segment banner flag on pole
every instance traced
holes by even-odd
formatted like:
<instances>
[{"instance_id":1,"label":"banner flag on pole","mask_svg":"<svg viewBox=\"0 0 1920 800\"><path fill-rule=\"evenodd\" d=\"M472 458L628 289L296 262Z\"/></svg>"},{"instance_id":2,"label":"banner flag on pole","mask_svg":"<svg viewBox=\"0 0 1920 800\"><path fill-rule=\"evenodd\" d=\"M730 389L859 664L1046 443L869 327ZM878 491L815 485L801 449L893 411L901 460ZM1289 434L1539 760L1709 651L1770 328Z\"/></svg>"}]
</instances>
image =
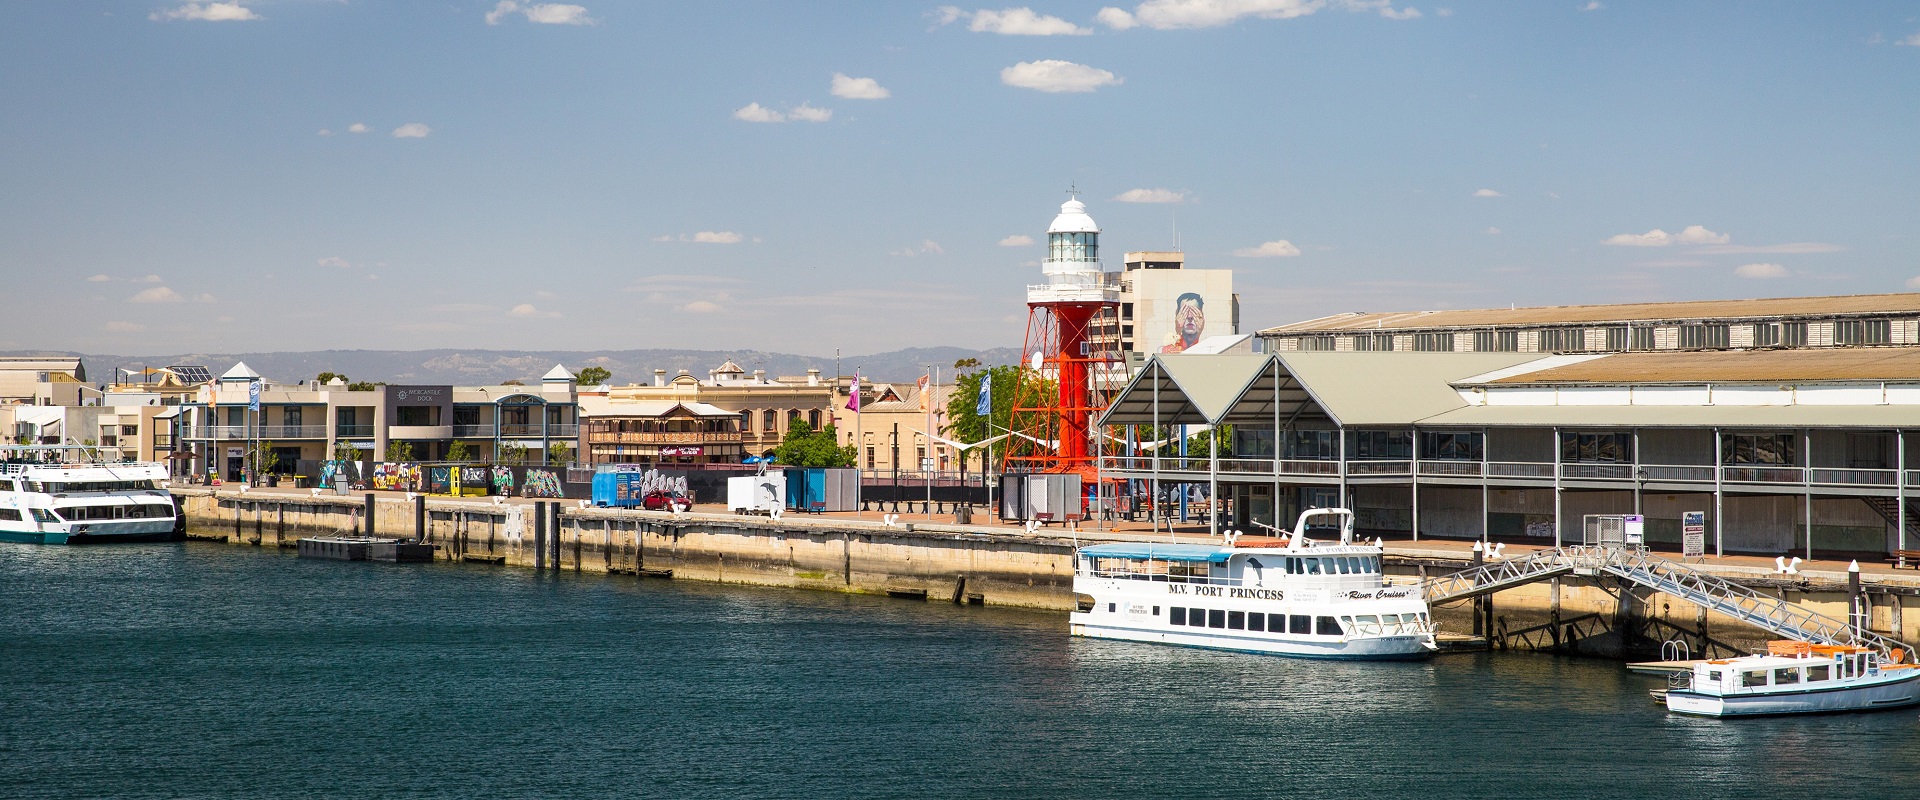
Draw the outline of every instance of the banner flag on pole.
<instances>
[{"instance_id":1,"label":"banner flag on pole","mask_svg":"<svg viewBox=\"0 0 1920 800\"><path fill-rule=\"evenodd\" d=\"M991 397L991 373L981 373L980 390L975 411L977 416L990 418L992 406Z\"/></svg>"},{"instance_id":2,"label":"banner flag on pole","mask_svg":"<svg viewBox=\"0 0 1920 800\"><path fill-rule=\"evenodd\" d=\"M859 413L861 406L861 378L857 371L851 383L850 396L846 408L855 413Z\"/></svg>"},{"instance_id":3,"label":"banner flag on pole","mask_svg":"<svg viewBox=\"0 0 1920 800\"><path fill-rule=\"evenodd\" d=\"M260 406L261 382L256 380L249 383L249 398L248 405L250 409L257 412Z\"/></svg>"}]
</instances>

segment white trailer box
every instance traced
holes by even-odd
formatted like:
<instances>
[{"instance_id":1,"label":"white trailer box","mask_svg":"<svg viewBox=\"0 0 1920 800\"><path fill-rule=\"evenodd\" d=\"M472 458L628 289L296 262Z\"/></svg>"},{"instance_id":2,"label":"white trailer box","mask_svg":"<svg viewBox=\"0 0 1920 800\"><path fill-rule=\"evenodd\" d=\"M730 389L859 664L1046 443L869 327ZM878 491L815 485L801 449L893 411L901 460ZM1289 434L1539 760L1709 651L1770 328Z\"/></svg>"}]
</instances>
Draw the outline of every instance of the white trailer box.
<instances>
[{"instance_id":1,"label":"white trailer box","mask_svg":"<svg viewBox=\"0 0 1920 800\"><path fill-rule=\"evenodd\" d=\"M737 514L771 514L785 506L786 480L782 471L770 471L762 475L729 477L727 481L727 496L730 510Z\"/></svg>"}]
</instances>

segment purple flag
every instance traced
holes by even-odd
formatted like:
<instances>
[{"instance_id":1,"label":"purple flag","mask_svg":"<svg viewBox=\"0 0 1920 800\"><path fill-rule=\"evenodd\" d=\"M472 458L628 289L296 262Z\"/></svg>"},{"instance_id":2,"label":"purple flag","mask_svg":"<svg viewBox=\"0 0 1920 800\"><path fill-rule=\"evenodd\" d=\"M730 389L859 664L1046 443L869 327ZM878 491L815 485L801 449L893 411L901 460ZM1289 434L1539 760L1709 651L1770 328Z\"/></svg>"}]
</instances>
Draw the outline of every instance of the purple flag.
<instances>
[{"instance_id":1,"label":"purple flag","mask_svg":"<svg viewBox=\"0 0 1920 800\"><path fill-rule=\"evenodd\" d=\"M849 401L845 407L852 412L859 413L861 407L860 384L860 375L856 372L852 382Z\"/></svg>"}]
</instances>

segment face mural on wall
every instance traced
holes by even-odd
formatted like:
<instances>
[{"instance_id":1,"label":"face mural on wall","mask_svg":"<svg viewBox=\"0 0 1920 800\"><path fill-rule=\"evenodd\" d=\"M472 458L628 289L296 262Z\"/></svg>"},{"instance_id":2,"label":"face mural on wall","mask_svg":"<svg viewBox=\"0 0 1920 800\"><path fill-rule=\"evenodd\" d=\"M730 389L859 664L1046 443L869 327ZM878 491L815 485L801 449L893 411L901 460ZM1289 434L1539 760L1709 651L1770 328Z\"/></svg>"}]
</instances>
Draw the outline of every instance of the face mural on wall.
<instances>
[{"instance_id":1,"label":"face mural on wall","mask_svg":"<svg viewBox=\"0 0 1920 800\"><path fill-rule=\"evenodd\" d=\"M1160 349L1161 353L1180 353L1198 343L1205 331L1204 301L1199 293L1187 292L1178 296L1174 316L1174 328L1178 338Z\"/></svg>"}]
</instances>

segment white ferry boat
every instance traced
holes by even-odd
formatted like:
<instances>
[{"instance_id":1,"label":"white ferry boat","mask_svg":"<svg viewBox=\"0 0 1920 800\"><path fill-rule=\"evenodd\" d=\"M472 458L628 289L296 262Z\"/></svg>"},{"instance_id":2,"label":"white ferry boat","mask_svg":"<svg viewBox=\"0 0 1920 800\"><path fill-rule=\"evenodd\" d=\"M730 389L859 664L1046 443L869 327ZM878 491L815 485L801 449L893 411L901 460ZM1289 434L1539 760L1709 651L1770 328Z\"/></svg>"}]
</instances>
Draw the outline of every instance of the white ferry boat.
<instances>
[{"instance_id":1,"label":"white ferry boat","mask_svg":"<svg viewBox=\"0 0 1920 800\"><path fill-rule=\"evenodd\" d=\"M1426 657L1437 650L1430 614L1417 586L1386 586L1382 575L1380 546L1353 543L1353 512L1332 508L1304 511L1290 536L1236 538L1224 544L1110 543L1078 548L1074 586L1080 609L1070 617L1072 635L1317 658L1368 659L1412 659ZM1338 542L1315 542L1306 537L1311 519L1331 518L1338 532Z\"/></svg>"},{"instance_id":2,"label":"white ferry boat","mask_svg":"<svg viewBox=\"0 0 1920 800\"><path fill-rule=\"evenodd\" d=\"M98 542L165 541L174 537L176 510L170 494L160 484L168 477L164 465L146 462L110 462L97 459L90 448L49 446L0 447L0 504L0 541L53 544Z\"/></svg>"},{"instance_id":3,"label":"white ferry boat","mask_svg":"<svg viewBox=\"0 0 1920 800\"><path fill-rule=\"evenodd\" d=\"M1715 717L1859 711L1920 705L1920 665L1883 662L1881 654L1868 648L1821 645L1792 641L1771 641L1768 654L1706 661L1671 677L1668 690L1655 693L1671 712ZM1896 663L1903 655L1898 649L1893 654Z\"/></svg>"}]
</instances>

